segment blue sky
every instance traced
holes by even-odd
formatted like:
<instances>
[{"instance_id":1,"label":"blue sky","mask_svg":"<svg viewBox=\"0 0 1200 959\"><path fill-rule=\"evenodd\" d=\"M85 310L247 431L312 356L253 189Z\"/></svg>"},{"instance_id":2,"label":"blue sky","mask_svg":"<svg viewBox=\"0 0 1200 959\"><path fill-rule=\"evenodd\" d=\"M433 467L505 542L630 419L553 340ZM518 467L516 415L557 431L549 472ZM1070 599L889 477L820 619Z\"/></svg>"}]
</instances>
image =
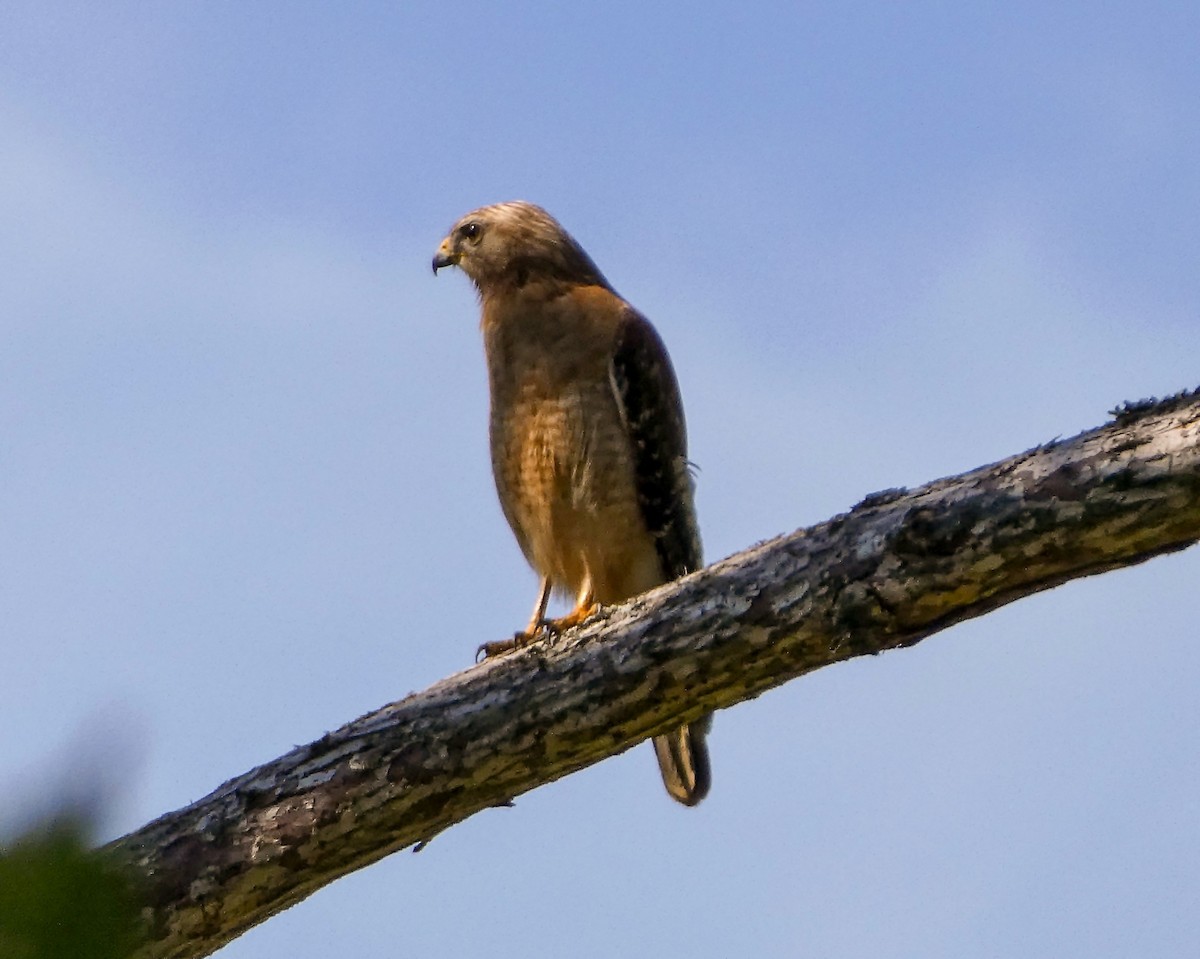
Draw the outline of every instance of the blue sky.
<instances>
[{"instance_id":1,"label":"blue sky","mask_svg":"<svg viewBox=\"0 0 1200 959\"><path fill-rule=\"evenodd\" d=\"M202 796L230 776L470 664L474 647L522 625L536 589L497 508L486 453L486 394L474 299L462 276L428 272L435 244L460 214L483 203L523 197L544 204L578 237L620 291L656 322L675 359L687 406L706 551L711 560L845 509L872 490L933 480L1100 423L1117 402L1199 385L1200 12L1183 3L839 4L10 4L0 14L0 645L0 786L8 828L62 790L109 789L108 837ZM418 856L404 852L332 886L226 947L222 959L395 954L521 956L1186 956L1200 937L1196 596L1200 557L1190 552L1043 593L906 650L825 670L716 717L713 794L698 810L677 809L663 794L645 746L452 828Z\"/></svg>"}]
</instances>

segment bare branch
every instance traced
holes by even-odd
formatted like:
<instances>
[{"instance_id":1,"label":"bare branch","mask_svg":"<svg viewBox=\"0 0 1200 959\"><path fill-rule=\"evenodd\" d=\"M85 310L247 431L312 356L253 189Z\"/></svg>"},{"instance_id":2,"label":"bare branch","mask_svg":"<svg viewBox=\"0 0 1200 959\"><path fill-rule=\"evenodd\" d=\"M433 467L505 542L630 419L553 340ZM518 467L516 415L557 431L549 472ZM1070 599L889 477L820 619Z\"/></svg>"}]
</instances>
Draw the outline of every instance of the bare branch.
<instances>
[{"instance_id":1,"label":"bare branch","mask_svg":"<svg viewBox=\"0 0 1200 959\"><path fill-rule=\"evenodd\" d=\"M713 709L725 708L827 664L915 643L940 629L1065 581L1128 565L1190 545L1200 537L1200 395L1200 390L1157 403L1126 404L1109 425L925 487L874 494L845 515L749 549L677 583L653 591L555 640L476 666L238 777L192 805L167 815L106 848L143 879L151 935L139 957L200 957L335 879L406 846L422 843L456 822L621 751Z\"/></svg>"}]
</instances>

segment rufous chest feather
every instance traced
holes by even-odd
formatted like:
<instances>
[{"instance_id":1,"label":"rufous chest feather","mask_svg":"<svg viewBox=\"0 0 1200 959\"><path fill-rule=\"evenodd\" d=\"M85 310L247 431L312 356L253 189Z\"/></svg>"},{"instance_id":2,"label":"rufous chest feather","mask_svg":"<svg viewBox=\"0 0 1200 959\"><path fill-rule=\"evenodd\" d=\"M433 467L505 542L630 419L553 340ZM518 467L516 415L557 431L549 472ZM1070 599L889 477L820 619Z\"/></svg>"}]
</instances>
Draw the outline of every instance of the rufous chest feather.
<instances>
[{"instance_id":1,"label":"rufous chest feather","mask_svg":"<svg viewBox=\"0 0 1200 959\"><path fill-rule=\"evenodd\" d=\"M640 526L630 440L617 403L610 372L612 336L602 327L564 303L560 309L508 314L484 327L491 393L491 443L494 472L501 505L528 558L536 568L567 584L583 575L578 561L593 569L614 536L619 543Z\"/></svg>"}]
</instances>

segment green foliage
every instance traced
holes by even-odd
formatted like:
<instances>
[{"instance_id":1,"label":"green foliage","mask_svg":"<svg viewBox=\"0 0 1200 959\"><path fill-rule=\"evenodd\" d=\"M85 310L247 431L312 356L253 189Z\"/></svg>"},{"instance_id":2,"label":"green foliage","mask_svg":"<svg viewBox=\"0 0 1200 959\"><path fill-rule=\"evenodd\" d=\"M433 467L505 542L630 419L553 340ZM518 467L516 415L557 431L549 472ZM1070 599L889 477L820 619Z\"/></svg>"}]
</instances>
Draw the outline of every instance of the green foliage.
<instances>
[{"instance_id":1,"label":"green foliage","mask_svg":"<svg viewBox=\"0 0 1200 959\"><path fill-rule=\"evenodd\" d=\"M36 827L0 849L0 958L5 959L125 959L138 944L137 902L128 883L88 848L85 826L77 819L63 818Z\"/></svg>"}]
</instances>

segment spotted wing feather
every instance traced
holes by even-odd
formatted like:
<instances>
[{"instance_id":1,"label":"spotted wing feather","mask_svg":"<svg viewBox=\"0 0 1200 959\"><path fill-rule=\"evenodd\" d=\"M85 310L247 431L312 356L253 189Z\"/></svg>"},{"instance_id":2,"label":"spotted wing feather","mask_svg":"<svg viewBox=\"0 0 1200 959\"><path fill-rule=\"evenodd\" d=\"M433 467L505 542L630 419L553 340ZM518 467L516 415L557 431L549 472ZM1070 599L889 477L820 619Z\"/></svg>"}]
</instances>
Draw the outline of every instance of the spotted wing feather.
<instances>
[{"instance_id":1,"label":"spotted wing feather","mask_svg":"<svg viewBox=\"0 0 1200 959\"><path fill-rule=\"evenodd\" d=\"M621 323L612 363L613 385L634 453L635 481L642 517L655 542L666 582L698 569L701 564L701 547L693 501L692 482L688 467L685 420L677 381L665 347L650 322L629 307Z\"/></svg>"}]
</instances>

